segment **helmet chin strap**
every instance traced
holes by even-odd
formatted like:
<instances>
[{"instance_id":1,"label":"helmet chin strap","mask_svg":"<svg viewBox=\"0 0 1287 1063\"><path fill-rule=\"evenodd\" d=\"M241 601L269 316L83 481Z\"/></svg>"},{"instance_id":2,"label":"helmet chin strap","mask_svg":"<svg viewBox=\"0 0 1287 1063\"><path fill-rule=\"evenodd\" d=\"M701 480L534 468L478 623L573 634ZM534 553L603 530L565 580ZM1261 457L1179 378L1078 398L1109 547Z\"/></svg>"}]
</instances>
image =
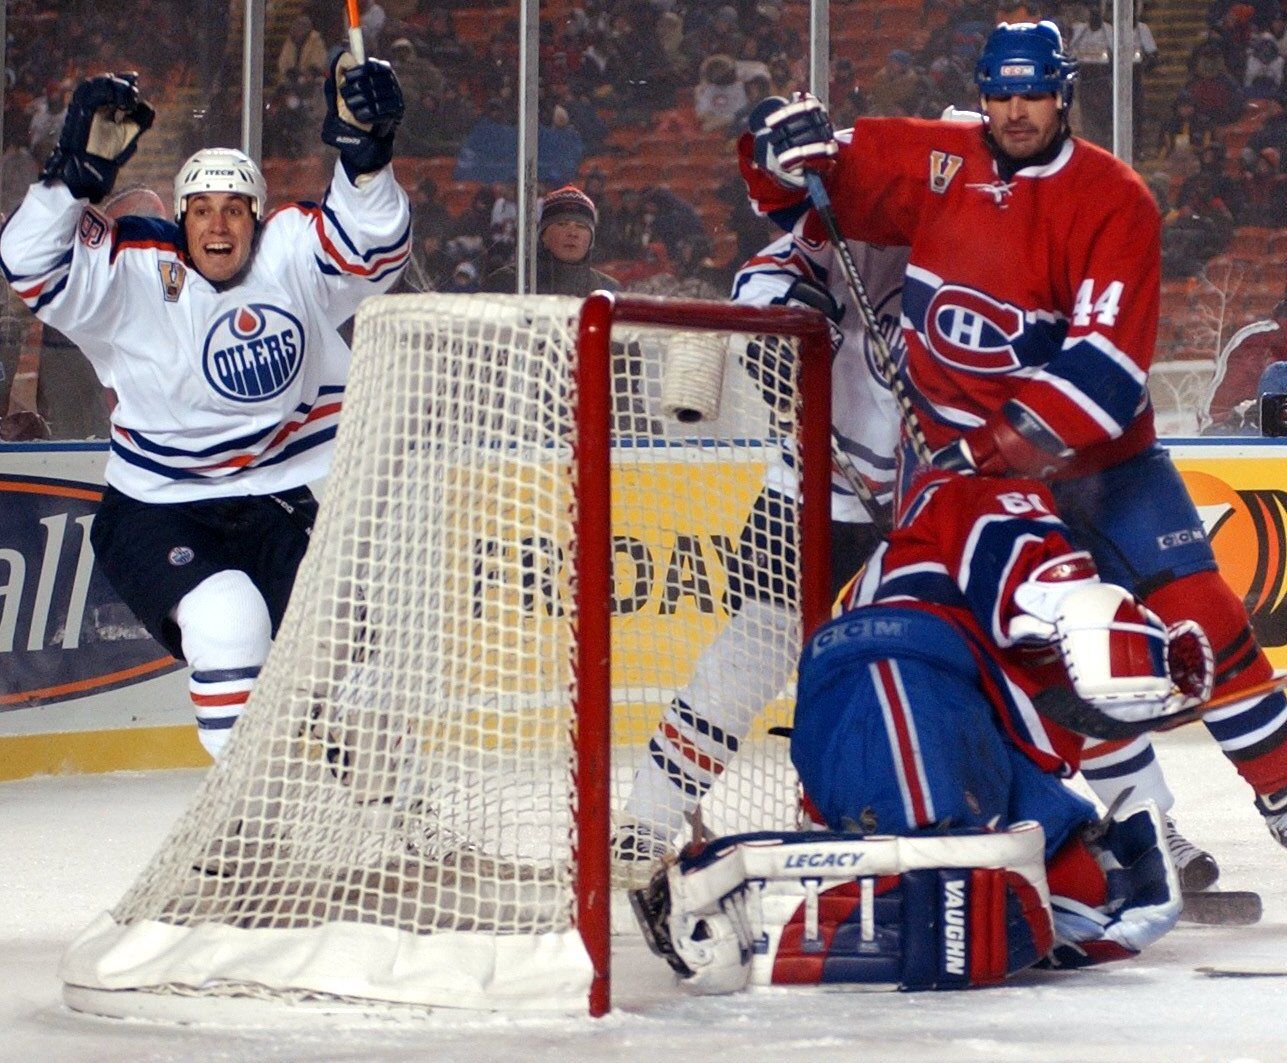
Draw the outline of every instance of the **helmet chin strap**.
<instances>
[{"instance_id":1,"label":"helmet chin strap","mask_svg":"<svg viewBox=\"0 0 1287 1063\"><path fill-rule=\"evenodd\" d=\"M983 128L985 141L996 161L999 175L1003 180L1008 181L1020 170L1029 167L1046 165L1054 160L1071 134L1067 109L1061 108L1059 128L1049 144L1034 155L1019 159L1007 153L992 135L989 122L985 121Z\"/></svg>"}]
</instances>

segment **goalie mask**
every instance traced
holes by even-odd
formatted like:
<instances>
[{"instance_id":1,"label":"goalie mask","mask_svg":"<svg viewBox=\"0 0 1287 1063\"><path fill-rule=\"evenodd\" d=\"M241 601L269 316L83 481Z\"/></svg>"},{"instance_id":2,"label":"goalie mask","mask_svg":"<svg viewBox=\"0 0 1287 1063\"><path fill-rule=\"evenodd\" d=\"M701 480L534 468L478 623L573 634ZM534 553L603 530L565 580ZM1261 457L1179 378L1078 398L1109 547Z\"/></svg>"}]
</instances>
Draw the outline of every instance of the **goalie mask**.
<instances>
[{"instance_id":1,"label":"goalie mask","mask_svg":"<svg viewBox=\"0 0 1287 1063\"><path fill-rule=\"evenodd\" d=\"M259 168L249 156L239 150L226 148L201 149L185 162L176 176L174 184L174 219L181 223L189 197L205 193L231 193L245 196L250 200L252 212L256 221L262 223L267 196L266 182Z\"/></svg>"}]
</instances>

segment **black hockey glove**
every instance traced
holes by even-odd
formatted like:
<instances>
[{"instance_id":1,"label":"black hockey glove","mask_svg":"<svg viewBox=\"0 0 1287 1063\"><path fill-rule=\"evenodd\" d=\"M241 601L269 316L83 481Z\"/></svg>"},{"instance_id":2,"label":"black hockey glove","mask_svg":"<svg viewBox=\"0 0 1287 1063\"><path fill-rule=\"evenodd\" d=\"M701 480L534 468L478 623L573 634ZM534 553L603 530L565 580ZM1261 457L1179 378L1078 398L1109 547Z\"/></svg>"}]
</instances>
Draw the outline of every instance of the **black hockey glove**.
<instances>
[{"instance_id":1,"label":"black hockey glove","mask_svg":"<svg viewBox=\"0 0 1287 1063\"><path fill-rule=\"evenodd\" d=\"M139 137L154 123L155 111L138 96L137 74L130 72L91 77L81 82L72 95L58 143L41 172L42 181L61 180L75 196L97 204L112 191L119 168L136 152Z\"/></svg>"},{"instance_id":2,"label":"black hockey glove","mask_svg":"<svg viewBox=\"0 0 1287 1063\"><path fill-rule=\"evenodd\" d=\"M378 171L388 164L392 158L394 137L405 110L403 95L396 75L388 62L370 58L364 64L354 65L351 53L341 52L332 57L331 72L324 84L327 111L320 138L327 144L338 148L346 174L354 181L362 174ZM337 93L336 80L342 77Z\"/></svg>"}]
</instances>

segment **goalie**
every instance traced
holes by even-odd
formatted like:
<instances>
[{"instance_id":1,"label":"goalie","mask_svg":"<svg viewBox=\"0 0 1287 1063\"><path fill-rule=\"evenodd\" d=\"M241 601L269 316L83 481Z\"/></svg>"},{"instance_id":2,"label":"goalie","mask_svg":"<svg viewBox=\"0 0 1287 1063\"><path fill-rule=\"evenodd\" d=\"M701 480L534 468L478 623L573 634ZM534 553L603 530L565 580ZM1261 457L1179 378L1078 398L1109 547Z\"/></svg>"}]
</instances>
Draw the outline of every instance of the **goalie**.
<instances>
[{"instance_id":1,"label":"goalie","mask_svg":"<svg viewBox=\"0 0 1287 1063\"><path fill-rule=\"evenodd\" d=\"M755 984L851 982L943 989L992 984L1028 966L1075 967L1133 956L1174 926L1182 897L1157 806L1125 799L1103 819L1062 781L1078 769L1084 738L1041 715L1041 691L1068 687L1098 715L1135 722L1166 716L1209 694L1214 664L1204 636L1191 622L1168 629L1129 592L1099 580L1089 555L1074 549L1044 484L934 472L920 481L903 504L899 525L847 592L844 611L815 634L802 652L791 753L816 824L834 833L735 835L671 861L633 901L650 941L696 992L724 992Z\"/></svg>"}]
</instances>

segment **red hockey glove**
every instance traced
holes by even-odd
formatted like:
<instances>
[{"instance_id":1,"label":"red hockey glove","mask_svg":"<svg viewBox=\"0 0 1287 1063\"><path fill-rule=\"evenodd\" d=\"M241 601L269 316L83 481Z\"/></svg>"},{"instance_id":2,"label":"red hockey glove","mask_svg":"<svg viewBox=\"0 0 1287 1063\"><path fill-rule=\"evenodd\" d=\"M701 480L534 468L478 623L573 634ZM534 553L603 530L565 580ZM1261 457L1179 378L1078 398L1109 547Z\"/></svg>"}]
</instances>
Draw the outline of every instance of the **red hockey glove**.
<instances>
[{"instance_id":1,"label":"red hockey glove","mask_svg":"<svg viewBox=\"0 0 1287 1063\"><path fill-rule=\"evenodd\" d=\"M829 116L823 104L809 93L797 93L790 103L779 97L771 97L761 102L748 118L748 127L754 135L754 162L784 186L797 189L805 186L804 170L814 170L826 177L834 167L839 148Z\"/></svg>"},{"instance_id":2,"label":"red hockey glove","mask_svg":"<svg viewBox=\"0 0 1287 1063\"><path fill-rule=\"evenodd\" d=\"M1053 453L1037 445L1012 425L1007 417L1001 416L965 433L963 437L932 454L931 463L938 469L999 477L1014 476L1045 479L1062 466L1068 455Z\"/></svg>"}]
</instances>

